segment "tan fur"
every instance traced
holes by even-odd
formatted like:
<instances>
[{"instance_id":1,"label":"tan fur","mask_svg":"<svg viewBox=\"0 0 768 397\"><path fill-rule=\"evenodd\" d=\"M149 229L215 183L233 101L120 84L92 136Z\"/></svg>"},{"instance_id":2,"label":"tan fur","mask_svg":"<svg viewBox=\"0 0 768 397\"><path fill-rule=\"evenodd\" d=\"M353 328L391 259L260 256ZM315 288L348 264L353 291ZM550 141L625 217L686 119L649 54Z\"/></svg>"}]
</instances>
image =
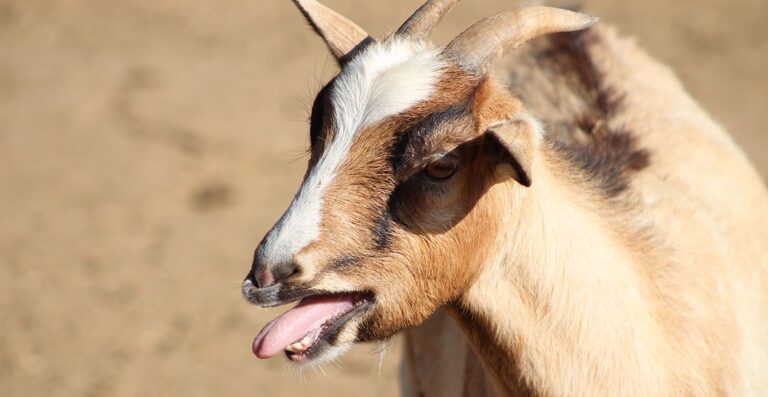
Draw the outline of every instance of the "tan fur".
<instances>
[{"instance_id":1,"label":"tan fur","mask_svg":"<svg viewBox=\"0 0 768 397\"><path fill-rule=\"evenodd\" d=\"M536 181L527 192L512 184L497 185L485 195L489 213L510 217L508 222L536 222L519 228L525 235L508 235L502 231L496 242L498 256L455 306L454 313L483 360L490 378L503 388L502 394L675 396L680 395L765 395L768 391L768 324L768 203L762 182L726 134L703 113L682 89L674 76L632 44L603 29L594 29L598 39L588 50L607 82L622 94L626 105L610 120L630 130L653 155L649 167L632 179L628 200L639 203L635 210L611 208L601 197L585 196L581 182L559 172L568 166L544 150L534 164ZM547 85L524 87L523 102L537 103L536 90L552 90ZM453 331L409 330L408 339L423 332L436 337ZM522 203L512 211L504 208L510 202ZM547 123L547 113L532 112ZM427 389L423 395L444 395ZM456 342L442 345L453 350ZM466 385L480 380L465 378ZM514 58L508 67L519 67ZM653 236L644 232L652 227Z\"/></svg>"}]
</instances>

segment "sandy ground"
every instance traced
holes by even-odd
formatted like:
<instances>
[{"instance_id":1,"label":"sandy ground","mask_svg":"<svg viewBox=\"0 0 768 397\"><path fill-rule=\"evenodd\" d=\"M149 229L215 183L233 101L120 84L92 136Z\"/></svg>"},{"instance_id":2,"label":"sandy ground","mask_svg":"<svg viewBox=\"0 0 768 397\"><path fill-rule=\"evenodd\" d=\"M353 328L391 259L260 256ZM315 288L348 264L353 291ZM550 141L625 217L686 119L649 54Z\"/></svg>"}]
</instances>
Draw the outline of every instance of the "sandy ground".
<instances>
[{"instance_id":1,"label":"sandy ground","mask_svg":"<svg viewBox=\"0 0 768 397\"><path fill-rule=\"evenodd\" d=\"M253 248L289 202L305 166L307 101L334 68L319 40L312 35L288 0L173 1L169 0L0 0L0 396L184 396L395 395L399 351L387 354L379 371L378 357L362 346L322 374L293 375L282 360L257 361L250 353L251 338L274 313L244 304L238 287L249 265ZM654 55L672 64L695 97L730 129L764 175L768 175L768 138L763 129L768 119L768 25L766 0L613 1L593 0L585 7L634 37ZM417 6L418 0L364 1L326 0L331 5L379 35L396 26ZM466 0L442 23L435 36L440 43L483 16L515 4L509 0Z\"/></svg>"}]
</instances>

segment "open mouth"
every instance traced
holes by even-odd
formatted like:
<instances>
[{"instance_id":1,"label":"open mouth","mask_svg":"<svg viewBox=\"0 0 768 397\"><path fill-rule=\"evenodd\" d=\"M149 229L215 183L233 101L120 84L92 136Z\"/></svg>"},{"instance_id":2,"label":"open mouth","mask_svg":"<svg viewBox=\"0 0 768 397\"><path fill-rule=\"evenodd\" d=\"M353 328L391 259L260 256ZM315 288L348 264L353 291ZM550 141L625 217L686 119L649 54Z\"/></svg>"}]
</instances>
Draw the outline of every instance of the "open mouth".
<instances>
[{"instance_id":1,"label":"open mouth","mask_svg":"<svg viewBox=\"0 0 768 397\"><path fill-rule=\"evenodd\" d=\"M372 303L372 298L370 294L362 293L342 293L338 294L317 295L305 298L298 305L279 316L267 324L259 333L254 340L252 348L255 355L260 358L269 358L284 350L289 360L296 362L300 362L308 359L319 353L334 342L344 325L352 319L368 310Z\"/></svg>"}]
</instances>

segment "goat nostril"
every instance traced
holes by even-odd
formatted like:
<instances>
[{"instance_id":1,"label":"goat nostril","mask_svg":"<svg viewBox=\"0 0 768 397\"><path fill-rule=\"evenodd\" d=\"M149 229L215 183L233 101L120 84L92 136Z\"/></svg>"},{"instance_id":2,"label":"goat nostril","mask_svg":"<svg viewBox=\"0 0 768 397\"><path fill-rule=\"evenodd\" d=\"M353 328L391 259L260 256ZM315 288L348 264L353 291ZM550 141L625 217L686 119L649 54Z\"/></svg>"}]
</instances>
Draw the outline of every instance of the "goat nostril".
<instances>
[{"instance_id":1,"label":"goat nostril","mask_svg":"<svg viewBox=\"0 0 768 397\"><path fill-rule=\"evenodd\" d=\"M257 276L255 276L256 284L257 288L265 288L275 284L275 279L271 271L266 270L262 272Z\"/></svg>"},{"instance_id":2,"label":"goat nostril","mask_svg":"<svg viewBox=\"0 0 768 397\"><path fill-rule=\"evenodd\" d=\"M255 288L267 288L283 280L301 273L301 267L294 261L288 261L268 264L255 254L251 272L245 277L252 282Z\"/></svg>"}]
</instances>

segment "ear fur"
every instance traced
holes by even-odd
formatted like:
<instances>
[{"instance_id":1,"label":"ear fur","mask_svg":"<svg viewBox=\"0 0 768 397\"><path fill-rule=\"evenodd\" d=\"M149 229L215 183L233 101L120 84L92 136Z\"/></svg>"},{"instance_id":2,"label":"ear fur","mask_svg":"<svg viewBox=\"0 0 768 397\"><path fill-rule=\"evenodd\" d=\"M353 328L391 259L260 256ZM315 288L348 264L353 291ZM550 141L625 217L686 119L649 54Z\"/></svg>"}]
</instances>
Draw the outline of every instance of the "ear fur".
<instances>
[{"instance_id":1,"label":"ear fur","mask_svg":"<svg viewBox=\"0 0 768 397\"><path fill-rule=\"evenodd\" d=\"M366 31L353 22L321 4L315 0L293 0L294 4L298 7L315 32L324 40L329 49L340 65L345 64L349 59L351 54L359 47L372 40Z\"/></svg>"},{"instance_id":2,"label":"ear fur","mask_svg":"<svg viewBox=\"0 0 768 397\"><path fill-rule=\"evenodd\" d=\"M515 172L514 179L524 186L530 187L532 183L532 168L533 160L541 141L541 128L537 120L533 119L532 117L526 116L496 124L490 126L486 132L487 137L497 143L505 154L502 161L511 165Z\"/></svg>"}]
</instances>

